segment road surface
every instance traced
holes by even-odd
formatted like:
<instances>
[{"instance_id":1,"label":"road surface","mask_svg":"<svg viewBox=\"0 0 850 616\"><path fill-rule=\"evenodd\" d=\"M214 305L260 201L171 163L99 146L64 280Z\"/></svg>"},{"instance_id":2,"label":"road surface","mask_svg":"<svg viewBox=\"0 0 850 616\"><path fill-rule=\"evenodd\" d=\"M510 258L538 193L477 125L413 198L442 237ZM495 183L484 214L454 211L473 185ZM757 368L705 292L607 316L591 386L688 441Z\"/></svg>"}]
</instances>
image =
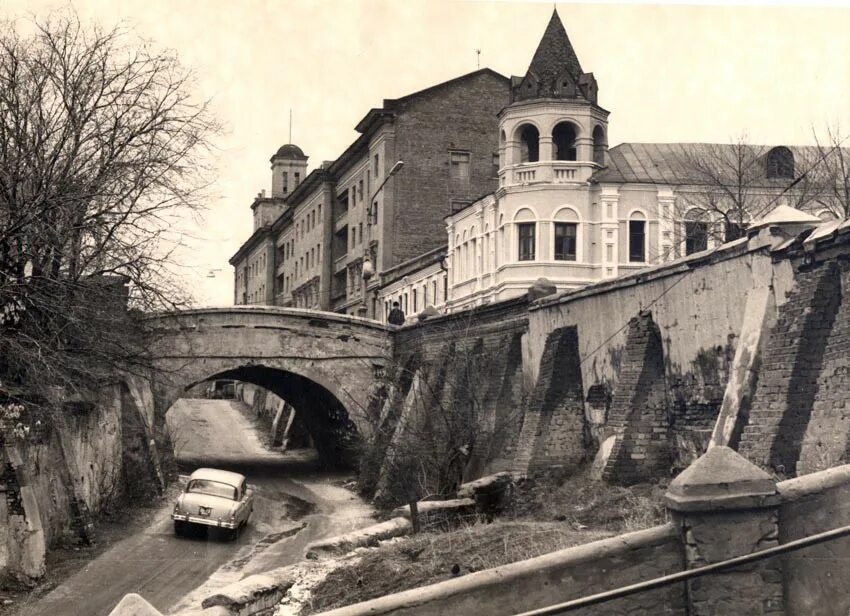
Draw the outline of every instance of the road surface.
<instances>
[{"instance_id":1,"label":"road surface","mask_svg":"<svg viewBox=\"0 0 850 616\"><path fill-rule=\"evenodd\" d=\"M148 527L117 543L38 601L18 609L17 616L106 616L126 593L139 593L162 612L174 611L202 599L209 588L235 581L246 575L293 563L302 558L307 544L317 539L347 532L370 523L368 506L338 485L341 477L318 473L314 458L299 451L283 454L266 451L249 421L233 402L222 400L183 399L168 412L169 424L176 435L175 441L181 466L188 472L199 466L210 466L243 472L255 488L255 510L249 526L235 542L225 542L202 536L179 538L174 536L170 515L172 503L165 504Z\"/></svg>"}]
</instances>

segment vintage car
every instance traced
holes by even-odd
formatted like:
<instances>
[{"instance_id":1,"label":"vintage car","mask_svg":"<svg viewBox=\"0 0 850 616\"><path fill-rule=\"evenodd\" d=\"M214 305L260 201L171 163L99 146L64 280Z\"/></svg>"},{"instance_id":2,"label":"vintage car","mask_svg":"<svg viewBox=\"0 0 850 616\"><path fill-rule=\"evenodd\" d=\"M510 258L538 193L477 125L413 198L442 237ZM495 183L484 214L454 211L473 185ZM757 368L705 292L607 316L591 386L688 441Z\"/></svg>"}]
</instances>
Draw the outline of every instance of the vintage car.
<instances>
[{"instance_id":1,"label":"vintage car","mask_svg":"<svg viewBox=\"0 0 850 616\"><path fill-rule=\"evenodd\" d=\"M180 535L190 527L211 527L221 530L228 539L235 539L241 528L246 525L253 510L253 491L247 484L245 476L237 473L216 469L202 468L192 473L184 491L179 497L172 513L175 534Z\"/></svg>"}]
</instances>

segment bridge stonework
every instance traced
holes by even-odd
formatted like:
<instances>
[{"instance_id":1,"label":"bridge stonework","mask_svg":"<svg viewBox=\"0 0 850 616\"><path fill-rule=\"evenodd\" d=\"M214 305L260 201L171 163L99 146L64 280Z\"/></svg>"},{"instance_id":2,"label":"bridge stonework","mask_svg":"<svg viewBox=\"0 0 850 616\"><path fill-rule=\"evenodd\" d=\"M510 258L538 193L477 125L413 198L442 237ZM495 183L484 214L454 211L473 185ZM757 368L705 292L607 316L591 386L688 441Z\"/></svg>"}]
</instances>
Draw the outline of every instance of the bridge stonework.
<instances>
[{"instance_id":1,"label":"bridge stonework","mask_svg":"<svg viewBox=\"0 0 850 616\"><path fill-rule=\"evenodd\" d=\"M298 410L311 433L324 460L331 464L342 462L347 434L368 429L365 417L376 376L385 368L391 352L391 337L388 328L374 321L331 313L274 307L235 306L226 308L207 308L152 315L147 321L152 341L151 351L157 371L157 410L162 414L190 387L210 379L233 379L254 384L274 392Z\"/></svg>"}]
</instances>

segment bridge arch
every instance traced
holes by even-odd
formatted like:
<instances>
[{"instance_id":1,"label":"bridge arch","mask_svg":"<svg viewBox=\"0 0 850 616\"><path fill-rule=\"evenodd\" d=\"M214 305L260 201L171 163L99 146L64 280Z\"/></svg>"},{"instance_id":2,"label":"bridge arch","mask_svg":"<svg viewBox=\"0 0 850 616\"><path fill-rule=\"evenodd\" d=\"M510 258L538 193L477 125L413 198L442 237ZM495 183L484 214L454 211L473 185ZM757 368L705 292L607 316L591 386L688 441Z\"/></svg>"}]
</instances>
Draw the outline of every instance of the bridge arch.
<instances>
[{"instance_id":1,"label":"bridge arch","mask_svg":"<svg viewBox=\"0 0 850 616\"><path fill-rule=\"evenodd\" d=\"M315 311L273 307L235 306L228 308L198 309L152 315L147 321L154 364L157 369L157 408L162 414L192 386L211 379L231 379L250 383L271 391L292 405L312 435L322 460L328 465L345 465L350 461L351 445L357 434L368 430L367 411L376 376L387 364L391 355L391 334L386 326L368 319Z\"/></svg>"}]
</instances>

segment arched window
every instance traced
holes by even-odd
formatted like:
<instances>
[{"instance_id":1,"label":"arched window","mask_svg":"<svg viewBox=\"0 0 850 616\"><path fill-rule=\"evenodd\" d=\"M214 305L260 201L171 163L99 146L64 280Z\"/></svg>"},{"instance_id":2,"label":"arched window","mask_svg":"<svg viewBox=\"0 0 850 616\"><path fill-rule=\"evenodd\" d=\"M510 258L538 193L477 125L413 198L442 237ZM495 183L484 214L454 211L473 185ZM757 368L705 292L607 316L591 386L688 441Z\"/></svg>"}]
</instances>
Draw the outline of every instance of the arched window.
<instances>
[{"instance_id":1,"label":"arched window","mask_svg":"<svg viewBox=\"0 0 850 616\"><path fill-rule=\"evenodd\" d=\"M593 159L595 163L601 166L605 166L605 153L606 147L604 129L598 124L594 129L592 134L593 142Z\"/></svg>"},{"instance_id":2,"label":"arched window","mask_svg":"<svg viewBox=\"0 0 850 616\"><path fill-rule=\"evenodd\" d=\"M629 242L629 262L636 263L642 263L646 262L646 218L644 214L639 212L632 213L628 222Z\"/></svg>"},{"instance_id":3,"label":"arched window","mask_svg":"<svg viewBox=\"0 0 850 616\"><path fill-rule=\"evenodd\" d=\"M786 147L780 146L772 149L768 152L767 159L767 178L784 178L793 179L794 175L794 158L792 152Z\"/></svg>"},{"instance_id":4,"label":"arched window","mask_svg":"<svg viewBox=\"0 0 850 616\"><path fill-rule=\"evenodd\" d=\"M577 133L575 125L569 122L561 122L555 126L552 132L552 138L555 146L556 160L560 160L573 161L577 160L577 156L576 141Z\"/></svg>"},{"instance_id":5,"label":"arched window","mask_svg":"<svg viewBox=\"0 0 850 616\"><path fill-rule=\"evenodd\" d=\"M563 208L556 213L554 220L554 259L558 261L577 261L579 247L578 242L579 220L575 211L569 208Z\"/></svg>"},{"instance_id":6,"label":"arched window","mask_svg":"<svg viewBox=\"0 0 850 616\"><path fill-rule=\"evenodd\" d=\"M533 125L527 124L519 128L520 146L520 162L539 162L539 131Z\"/></svg>"},{"instance_id":7,"label":"arched window","mask_svg":"<svg viewBox=\"0 0 850 616\"><path fill-rule=\"evenodd\" d=\"M517 232L518 250L517 257L519 261L533 261L536 257L536 218L533 212L527 208L523 208L516 214L515 221Z\"/></svg>"}]
</instances>

